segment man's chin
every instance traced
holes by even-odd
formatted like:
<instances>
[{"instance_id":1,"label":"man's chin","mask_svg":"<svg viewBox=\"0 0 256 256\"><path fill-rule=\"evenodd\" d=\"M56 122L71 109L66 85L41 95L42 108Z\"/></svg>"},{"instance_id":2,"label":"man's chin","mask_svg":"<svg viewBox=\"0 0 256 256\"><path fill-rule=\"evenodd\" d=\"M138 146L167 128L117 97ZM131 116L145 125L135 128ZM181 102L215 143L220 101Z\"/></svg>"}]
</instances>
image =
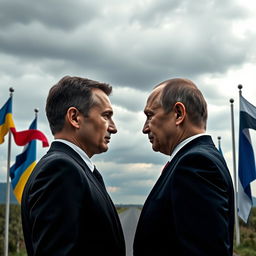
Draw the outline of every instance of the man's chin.
<instances>
[{"instance_id":1,"label":"man's chin","mask_svg":"<svg viewBox=\"0 0 256 256\"><path fill-rule=\"evenodd\" d=\"M101 153L108 151L108 145L106 144L105 143L104 147L101 148Z\"/></svg>"},{"instance_id":2,"label":"man's chin","mask_svg":"<svg viewBox=\"0 0 256 256\"><path fill-rule=\"evenodd\" d=\"M105 147L98 148L97 152L93 153L96 154L100 154L106 152L108 150L108 146L103 146Z\"/></svg>"},{"instance_id":3,"label":"man's chin","mask_svg":"<svg viewBox=\"0 0 256 256\"><path fill-rule=\"evenodd\" d=\"M159 148L155 146L152 144L152 147L153 151L158 152L159 152Z\"/></svg>"}]
</instances>

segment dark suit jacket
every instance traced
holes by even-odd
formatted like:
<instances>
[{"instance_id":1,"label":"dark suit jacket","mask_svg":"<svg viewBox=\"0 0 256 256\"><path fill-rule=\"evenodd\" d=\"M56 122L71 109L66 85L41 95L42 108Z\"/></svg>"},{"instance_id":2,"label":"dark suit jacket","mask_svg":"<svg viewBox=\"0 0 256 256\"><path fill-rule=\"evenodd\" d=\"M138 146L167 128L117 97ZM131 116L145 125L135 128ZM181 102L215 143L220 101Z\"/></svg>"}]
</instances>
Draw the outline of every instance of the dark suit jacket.
<instances>
[{"instance_id":1,"label":"dark suit jacket","mask_svg":"<svg viewBox=\"0 0 256 256\"><path fill-rule=\"evenodd\" d=\"M60 142L53 142L51 147L47 154L39 161L32 173L24 189L22 200L22 221L25 240L27 251L29 256L76 256L85 255L100 256L104 255L119 256L125 255L125 247L123 234L118 215L114 206L106 190L96 178L80 156L70 147Z\"/></svg>"},{"instance_id":2,"label":"dark suit jacket","mask_svg":"<svg viewBox=\"0 0 256 256\"><path fill-rule=\"evenodd\" d=\"M214 145L210 136L204 135L193 140L182 148L163 171L148 197L144 205L137 228L134 243L134 256L163 256L167 255L172 256L232 256L234 220L234 194L232 182L229 172L224 159Z\"/></svg>"}]
</instances>

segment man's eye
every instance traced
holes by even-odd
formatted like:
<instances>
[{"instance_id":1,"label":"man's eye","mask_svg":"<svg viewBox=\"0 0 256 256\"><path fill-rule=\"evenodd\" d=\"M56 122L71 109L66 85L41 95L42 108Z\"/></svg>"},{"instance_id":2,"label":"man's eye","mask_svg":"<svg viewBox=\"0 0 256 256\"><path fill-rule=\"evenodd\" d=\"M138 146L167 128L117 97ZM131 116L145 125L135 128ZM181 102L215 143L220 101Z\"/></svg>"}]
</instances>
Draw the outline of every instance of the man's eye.
<instances>
[{"instance_id":1,"label":"man's eye","mask_svg":"<svg viewBox=\"0 0 256 256\"><path fill-rule=\"evenodd\" d=\"M106 120L107 119L111 118L111 114L109 113L104 113L103 116Z\"/></svg>"},{"instance_id":2,"label":"man's eye","mask_svg":"<svg viewBox=\"0 0 256 256\"><path fill-rule=\"evenodd\" d=\"M148 113L146 114L147 118L147 119L151 119L153 115L152 113Z\"/></svg>"}]
</instances>

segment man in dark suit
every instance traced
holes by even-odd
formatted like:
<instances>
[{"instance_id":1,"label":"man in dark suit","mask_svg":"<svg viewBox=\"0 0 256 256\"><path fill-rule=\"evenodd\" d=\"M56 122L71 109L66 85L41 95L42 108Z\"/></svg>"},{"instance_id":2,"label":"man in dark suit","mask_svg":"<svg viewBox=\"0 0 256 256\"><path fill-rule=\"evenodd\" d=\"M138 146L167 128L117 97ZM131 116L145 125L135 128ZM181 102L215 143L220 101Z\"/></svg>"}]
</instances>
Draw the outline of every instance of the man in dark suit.
<instances>
[{"instance_id":1,"label":"man in dark suit","mask_svg":"<svg viewBox=\"0 0 256 256\"><path fill-rule=\"evenodd\" d=\"M215 147L210 136L205 134L207 115L207 106L203 96L194 83L186 79L171 79L156 86L149 97L144 111L147 118L142 132L147 134L154 151L158 151L171 157L170 161L165 167L147 199L142 210L136 232L134 243L134 256L162 256L166 255L181 256L231 256L233 245L234 211L234 194L232 182L227 166L223 157Z\"/></svg>"},{"instance_id":2,"label":"man in dark suit","mask_svg":"<svg viewBox=\"0 0 256 256\"><path fill-rule=\"evenodd\" d=\"M104 255L119 256L125 256L125 247L123 234L119 219L114 205L106 190L102 177L93 164L90 158L94 155L107 151L112 134L118 132L112 119L113 111L108 96L113 88L106 84L82 78L66 76L50 89L46 105L46 112L50 127L55 139L46 155L39 161L32 173L25 187L22 198L22 221L25 240L28 256L72 256L87 255L100 256Z\"/></svg>"}]
</instances>

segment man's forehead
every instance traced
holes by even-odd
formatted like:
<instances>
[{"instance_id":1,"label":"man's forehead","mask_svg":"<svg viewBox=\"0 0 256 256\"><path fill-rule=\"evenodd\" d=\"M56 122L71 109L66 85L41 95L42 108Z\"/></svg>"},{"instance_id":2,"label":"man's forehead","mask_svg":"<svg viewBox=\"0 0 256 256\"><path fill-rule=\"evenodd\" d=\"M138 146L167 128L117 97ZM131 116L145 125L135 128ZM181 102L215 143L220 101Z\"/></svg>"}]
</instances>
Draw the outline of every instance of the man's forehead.
<instances>
[{"instance_id":1,"label":"man's forehead","mask_svg":"<svg viewBox=\"0 0 256 256\"><path fill-rule=\"evenodd\" d=\"M110 100L108 96L100 89L96 88L95 87L92 91L92 95L95 101L98 101L98 103L104 103L102 102L109 103L110 105Z\"/></svg>"},{"instance_id":2,"label":"man's forehead","mask_svg":"<svg viewBox=\"0 0 256 256\"><path fill-rule=\"evenodd\" d=\"M163 87L165 86L161 85L153 90L148 98L147 102L147 106L145 107L151 107L149 108L155 107L159 107L160 105L160 101L161 93L163 89Z\"/></svg>"},{"instance_id":3,"label":"man's forehead","mask_svg":"<svg viewBox=\"0 0 256 256\"><path fill-rule=\"evenodd\" d=\"M93 89L93 107L91 108L97 108L101 111L108 111L113 112L112 106L109 98L102 90L98 89Z\"/></svg>"}]
</instances>

